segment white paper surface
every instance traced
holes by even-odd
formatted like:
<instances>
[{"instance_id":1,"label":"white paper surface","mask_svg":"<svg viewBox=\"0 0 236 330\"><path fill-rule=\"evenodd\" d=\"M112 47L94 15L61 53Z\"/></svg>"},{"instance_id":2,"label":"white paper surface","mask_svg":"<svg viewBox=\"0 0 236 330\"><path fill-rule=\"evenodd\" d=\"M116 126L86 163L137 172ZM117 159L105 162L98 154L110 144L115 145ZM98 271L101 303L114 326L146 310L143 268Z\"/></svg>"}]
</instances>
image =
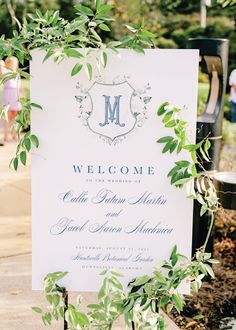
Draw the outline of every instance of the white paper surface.
<instances>
[{"instance_id":1,"label":"white paper surface","mask_svg":"<svg viewBox=\"0 0 236 330\"><path fill-rule=\"evenodd\" d=\"M176 243L179 251L186 256L191 257L192 223L193 204L191 200L186 198L186 192L171 186L167 174L177 160L186 159L186 154L175 155L162 154L163 145L155 143L160 137L172 134L171 129L162 128L161 118L156 115L157 107L163 102L168 101L179 107L187 106L188 110L184 110L181 115L187 122L195 140L198 62L198 50L147 50L145 55L140 55L128 50L120 50L120 56L109 55L107 68L101 71L101 76L89 82L84 72L74 77L70 77L70 72L77 60L71 59L57 65L51 59L42 64L44 53L40 51L33 51L31 66L31 100L43 106L44 111L36 110L32 112L32 131L40 139L40 147L32 152L33 269L32 289L42 289L42 278L49 272L60 271L69 271L68 275L62 283L68 290L81 291L98 291L102 278L97 274L106 268L114 268L124 273L124 285L137 276L151 273L156 261L169 257L172 248Z\"/></svg>"}]
</instances>

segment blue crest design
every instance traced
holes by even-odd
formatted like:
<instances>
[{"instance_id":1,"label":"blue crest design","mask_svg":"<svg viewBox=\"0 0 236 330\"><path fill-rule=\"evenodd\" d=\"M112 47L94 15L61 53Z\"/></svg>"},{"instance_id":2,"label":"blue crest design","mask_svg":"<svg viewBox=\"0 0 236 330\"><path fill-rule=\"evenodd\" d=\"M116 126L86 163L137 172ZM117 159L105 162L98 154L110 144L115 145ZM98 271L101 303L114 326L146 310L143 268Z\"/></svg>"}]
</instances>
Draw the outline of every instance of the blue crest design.
<instances>
[{"instance_id":1,"label":"blue crest design","mask_svg":"<svg viewBox=\"0 0 236 330\"><path fill-rule=\"evenodd\" d=\"M75 98L79 107L79 117L84 125L87 126L90 131L96 134L105 141L114 145L123 140L126 136L137 128L142 126L143 122L147 119L147 106L151 100L151 96L145 95L150 88L149 83L142 89L136 89L129 83L127 75L121 79L117 78L112 81L112 83L107 83L98 78L89 89L85 89L78 83L77 87L80 92Z\"/></svg>"}]
</instances>

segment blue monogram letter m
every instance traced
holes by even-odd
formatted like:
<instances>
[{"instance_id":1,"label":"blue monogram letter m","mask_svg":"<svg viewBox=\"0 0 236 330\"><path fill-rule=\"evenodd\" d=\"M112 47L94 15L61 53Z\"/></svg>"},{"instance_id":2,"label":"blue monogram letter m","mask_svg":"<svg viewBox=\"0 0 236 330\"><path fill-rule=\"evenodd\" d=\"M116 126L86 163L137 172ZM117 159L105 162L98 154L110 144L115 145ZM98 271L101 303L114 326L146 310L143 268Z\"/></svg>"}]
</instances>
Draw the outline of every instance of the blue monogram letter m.
<instances>
[{"instance_id":1,"label":"blue monogram letter m","mask_svg":"<svg viewBox=\"0 0 236 330\"><path fill-rule=\"evenodd\" d=\"M100 126L102 127L109 124L110 122L114 122L115 120L115 124L121 127L124 127L125 125L123 122L121 125L120 120L120 97L121 99L122 95L115 96L115 101L113 105L113 109L110 100L110 96L104 95L103 96L105 99L105 118L103 123L99 123Z\"/></svg>"}]
</instances>

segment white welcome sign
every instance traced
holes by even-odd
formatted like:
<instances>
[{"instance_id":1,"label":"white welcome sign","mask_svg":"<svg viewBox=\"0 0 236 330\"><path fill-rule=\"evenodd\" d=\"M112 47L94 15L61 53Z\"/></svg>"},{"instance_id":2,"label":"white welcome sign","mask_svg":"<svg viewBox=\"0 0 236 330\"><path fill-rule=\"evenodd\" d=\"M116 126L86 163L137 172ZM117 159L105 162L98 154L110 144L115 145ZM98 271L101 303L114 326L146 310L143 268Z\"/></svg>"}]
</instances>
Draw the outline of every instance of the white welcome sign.
<instances>
[{"instance_id":1,"label":"white welcome sign","mask_svg":"<svg viewBox=\"0 0 236 330\"><path fill-rule=\"evenodd\" d=\"M58 65L51 60L41 63L45 54L40 51L33 51L31 66L31 99L43 106L44 111L37 110L32 113L32 130L39 138L41 146L32 153L33 242L33 289L41 289L42 279L47 273L57 271L69 271L63 283L68 290L87 291L98 291L101 284L100 272L107 268L114 268L124 273L124 285L137 276L151 273L156 261L168 257L173 246L177 244L179 251L186 256L191 257L192 221L193 208L192 201L186 198L186 192L171 186L167 174L177 160L186 159L186 155L162 154L162 145L155 143L160 137L171 134L171 129L164 128L160 118L156 114L158 106L163 102L168 101L179 107L186 106L188 110L183 111L182 116L189 124L189 128L195 133L197 95L198 51L192 50L147 50L145 55L140 55L128 50L121 50L119 56L110 54L107 68L90 82L83 72L72 78L69 73L77 60L71 59Z\"/></svg>"}]
</instances>

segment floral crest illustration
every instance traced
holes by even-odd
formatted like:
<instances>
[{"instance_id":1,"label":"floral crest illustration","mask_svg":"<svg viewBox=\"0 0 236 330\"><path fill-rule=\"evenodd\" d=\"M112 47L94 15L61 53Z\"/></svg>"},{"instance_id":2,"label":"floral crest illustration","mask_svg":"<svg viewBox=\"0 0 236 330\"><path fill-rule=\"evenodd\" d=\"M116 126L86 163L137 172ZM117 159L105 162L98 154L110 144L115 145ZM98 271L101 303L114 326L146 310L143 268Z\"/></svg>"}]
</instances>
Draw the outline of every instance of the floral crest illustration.
<instances>
[{"instance_id":1,"label":"floral crest illustration","mask_svg":"<svg viewBox=\"0 0 236 330\"><path fill-rule=\"evenodd\" d=\"M103 140L111 145L115 145L125 139L129 133L130 133L141 127L146 119L147 119L148 105L152 98L148 93L151 88L149 83L142 88L134 88L129 81L129 76L117 77L110 82L107 82L99 76L94 81L89 88L85 88L78 82L76 87L79 92L75 97L78 107L79 114L78 115L83 125L87 126L89 130L96 134Z\"/></svg>"}]
</instances>

